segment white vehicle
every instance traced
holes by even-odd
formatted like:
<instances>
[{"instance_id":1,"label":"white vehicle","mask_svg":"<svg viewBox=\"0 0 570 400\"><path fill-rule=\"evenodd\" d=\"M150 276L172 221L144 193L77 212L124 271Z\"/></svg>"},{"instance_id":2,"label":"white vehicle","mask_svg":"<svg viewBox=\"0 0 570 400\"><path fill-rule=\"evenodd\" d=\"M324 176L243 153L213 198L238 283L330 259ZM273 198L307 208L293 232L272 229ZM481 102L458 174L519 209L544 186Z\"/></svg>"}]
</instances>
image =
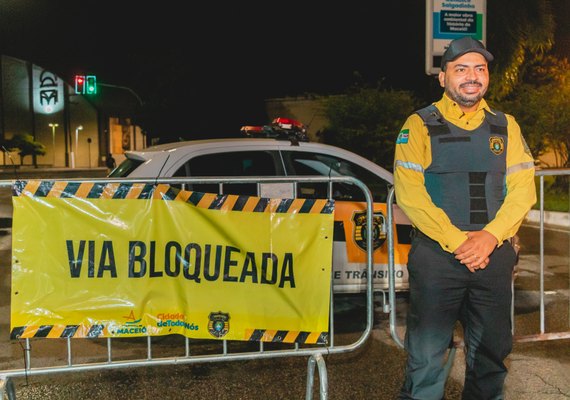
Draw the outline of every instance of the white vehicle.
<instances>
[{"instance_id":1,"label":"white vehicle","mask_svg":"<svg viewBox=\"0 0 570 400\"><path fill-rule=\"evenodd\" d=\"M388 253L386 237L386 199L394 178L391 173L378 165L354 153L337 147L319 143L311 143L287 137L283 141L278 138L242 138L199 140L164 144L125 153L126 159L110 173L109 177L155 178L160 177L258 177L323 175L328 176L352 176L366 184L374 197L374 263L373 282L374 290L385 292L388 288ZM333 183L333 196L335 204L333 256L333 284L335 293L358 293L366 290L366 238L365 234L366 212L365 198L361 189L352 184ZM407 257L410 246L410 223L404 213L394 206L394 251L396 291L408 290ZM187 185L185 189L201 192L263 196L263 184L260 194L256 183L231 184L197 184ZM295 192L298 198L328 198L327 183L298 182Z\"/></svg>"}]
</instances>

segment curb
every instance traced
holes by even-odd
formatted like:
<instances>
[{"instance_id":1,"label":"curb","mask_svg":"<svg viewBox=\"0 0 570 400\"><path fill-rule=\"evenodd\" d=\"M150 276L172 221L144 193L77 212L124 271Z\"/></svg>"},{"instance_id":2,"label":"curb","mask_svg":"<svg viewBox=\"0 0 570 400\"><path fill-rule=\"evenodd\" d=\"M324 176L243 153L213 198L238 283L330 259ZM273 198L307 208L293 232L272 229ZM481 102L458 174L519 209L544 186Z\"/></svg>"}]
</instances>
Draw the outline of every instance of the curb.
<instances>
[{"instance_id":1,"label":"curb","mask_svg":"<svg viewBox=\"0 0 570 400\"><path fill-rule=\"evenodd\" d=\"M544 214L543 221L545 225L553 227L570 229L570 212L563 212L545 211ZM534 210L530 210L525 219L524 223L530 225L540 225L540 210L536 210L532 209Z\"/></svg>"}]
</instances>

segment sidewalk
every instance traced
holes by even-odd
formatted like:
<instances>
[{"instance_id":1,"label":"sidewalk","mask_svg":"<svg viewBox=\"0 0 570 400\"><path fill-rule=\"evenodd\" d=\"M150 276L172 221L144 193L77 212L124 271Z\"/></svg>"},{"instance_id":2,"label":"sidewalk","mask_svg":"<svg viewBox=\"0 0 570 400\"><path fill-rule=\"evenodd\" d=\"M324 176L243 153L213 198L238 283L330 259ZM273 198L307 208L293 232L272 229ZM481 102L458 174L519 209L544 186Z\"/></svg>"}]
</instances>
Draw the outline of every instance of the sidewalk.
<instances>
[{"instance_id":1,"label":"sidewalk","mask_svg":"<svg viewBox=\"0 0 570 400\"><path fill-rule=\"evenodd\" d=\"M0 180L34 179L50 179L73 178L85 178L104 177L108 174L108 169L104 167L82 168L64 168L66 167L56 168L40 167L36 168L32 166L18 166L16 167L6 167L0 168Z\"/></svg>"}]
</instances>

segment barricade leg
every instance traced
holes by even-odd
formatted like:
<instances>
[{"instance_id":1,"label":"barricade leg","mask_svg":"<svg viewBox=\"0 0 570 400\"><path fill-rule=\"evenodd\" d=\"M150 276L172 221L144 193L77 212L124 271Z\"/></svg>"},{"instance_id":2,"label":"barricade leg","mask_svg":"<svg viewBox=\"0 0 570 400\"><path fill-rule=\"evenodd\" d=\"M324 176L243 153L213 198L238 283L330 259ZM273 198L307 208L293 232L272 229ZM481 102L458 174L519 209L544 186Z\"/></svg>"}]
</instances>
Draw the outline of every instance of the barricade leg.
<instances>
[{"instance_id":1,"label":"barricade leg","mask_svg":"<svg viewBox=\"0 0 570 400\"><path fill-rule=\"evenodd\" d=\"M16 396L14 386L12 380L8 377L0 377L0 400L8 399L9 400L16 400Z\"/></svg>"},{"instance_id":2,"label":"barricade leg","mask_svg":"<svg viewBox=\"0 0 570 400\"><path fill-rule=\"evenodd\" d=\"M320 400L326 400L328 396L328 377L325 362L321 354L315 354L310 357L308 363L307 385L306 394L306 400L311 400L314 380L314 374L315 364L318 366L320 395Z\"/></svg>"}]
</instances>

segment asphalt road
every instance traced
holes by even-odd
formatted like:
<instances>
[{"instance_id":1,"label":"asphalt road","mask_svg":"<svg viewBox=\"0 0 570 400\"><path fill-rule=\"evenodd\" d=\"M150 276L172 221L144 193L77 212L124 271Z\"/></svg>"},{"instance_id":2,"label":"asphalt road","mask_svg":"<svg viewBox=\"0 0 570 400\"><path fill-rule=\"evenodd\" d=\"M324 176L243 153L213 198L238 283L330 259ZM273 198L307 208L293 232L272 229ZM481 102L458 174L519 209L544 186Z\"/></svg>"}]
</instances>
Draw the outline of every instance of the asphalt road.
<instances>
[{"instance_id":1,"label":"asphalt road","mask_svg":"<svg viewBox=\"0 0 570 400\"><path fill-rule=\"evenodd\" d=\"M308 357L301 356L282 358L156 366L29 376L13 379L17 399L50 399L67 400L109 398L120 399L305 399L307 383ZM390 336L388 315L383 313L380 306L375 308L374 325L370 338L357 350L344 354L332 354L325 357L328 384L327 399L394 399L401 383L406 354ZM510 372L506 383L506 400L560 400L570 398L570 339L540 342L516 343L507 363ZM521 231L522 254L519 275L516 282L515 309L515 328L525 334L538 333L538 318L536 234L530 227ZM568 254L562 253L568 233L548 237L549 243L560 243L547 255L546 274L548 328L567 328L570 323L568 316ZM3 229L0 238L0 371L24 367L22 344L9 339L11 237L9 229ZM365 302L362 296L335 301L337 311L335 344L354 343L360 336L365 322ZM40 356L35 365L46 364L55 360L65 365L65 343L51 339L32 343L33 349ZM462 349L457 350L446 388L446 400L460 399L464 360ZM145 347L139 341L123 341L116 351L130 357L145 358ZM399 296L397 305L398 313L398 333L403 335L406 296ZM91 349L98 349L105 355L105 346L99 343L76 344L72 341L74 350L82 354ZM9 194L0 193L0 218L9 218ZM158 341L157 349L168 349L180 343L179 338L172 337ZM316 372L312 398L319 398L319 380Z\"/></svg>"},{"instance_id":2,"label":"asphalt road","mask_svg":"<svg viewBox=\"0 0 570 400\"><path fill-rule=\"evenodd\" d=\"M141 367L132 369L39 376L19 378L14 381L18 399L54 399L67 400L104 398L137 399L189 399L305 399L307 379L307 357L291 357L285 358L250 361L237 361L173 366ZM387 316L377 313L377 321L371 337L359 350L346 354L330 355L325 358L328 377L328 399L395 399L402 378L405 354L389 336L387 329ZM507 363L510 369L506 387L506 399L519 400L561 400L570 397L570 352L567 340L550 342L517 344ZM463 354L458 350L446 389L446 400L460 399L463 376L462 372ZM355 341L359 334L347 332L341 335L344 340ZM313 398L320 398L318 378L317 377L313 389ZM358 312L363 310L355 306L351 312Z\"/></svg>"}]
</instances>

